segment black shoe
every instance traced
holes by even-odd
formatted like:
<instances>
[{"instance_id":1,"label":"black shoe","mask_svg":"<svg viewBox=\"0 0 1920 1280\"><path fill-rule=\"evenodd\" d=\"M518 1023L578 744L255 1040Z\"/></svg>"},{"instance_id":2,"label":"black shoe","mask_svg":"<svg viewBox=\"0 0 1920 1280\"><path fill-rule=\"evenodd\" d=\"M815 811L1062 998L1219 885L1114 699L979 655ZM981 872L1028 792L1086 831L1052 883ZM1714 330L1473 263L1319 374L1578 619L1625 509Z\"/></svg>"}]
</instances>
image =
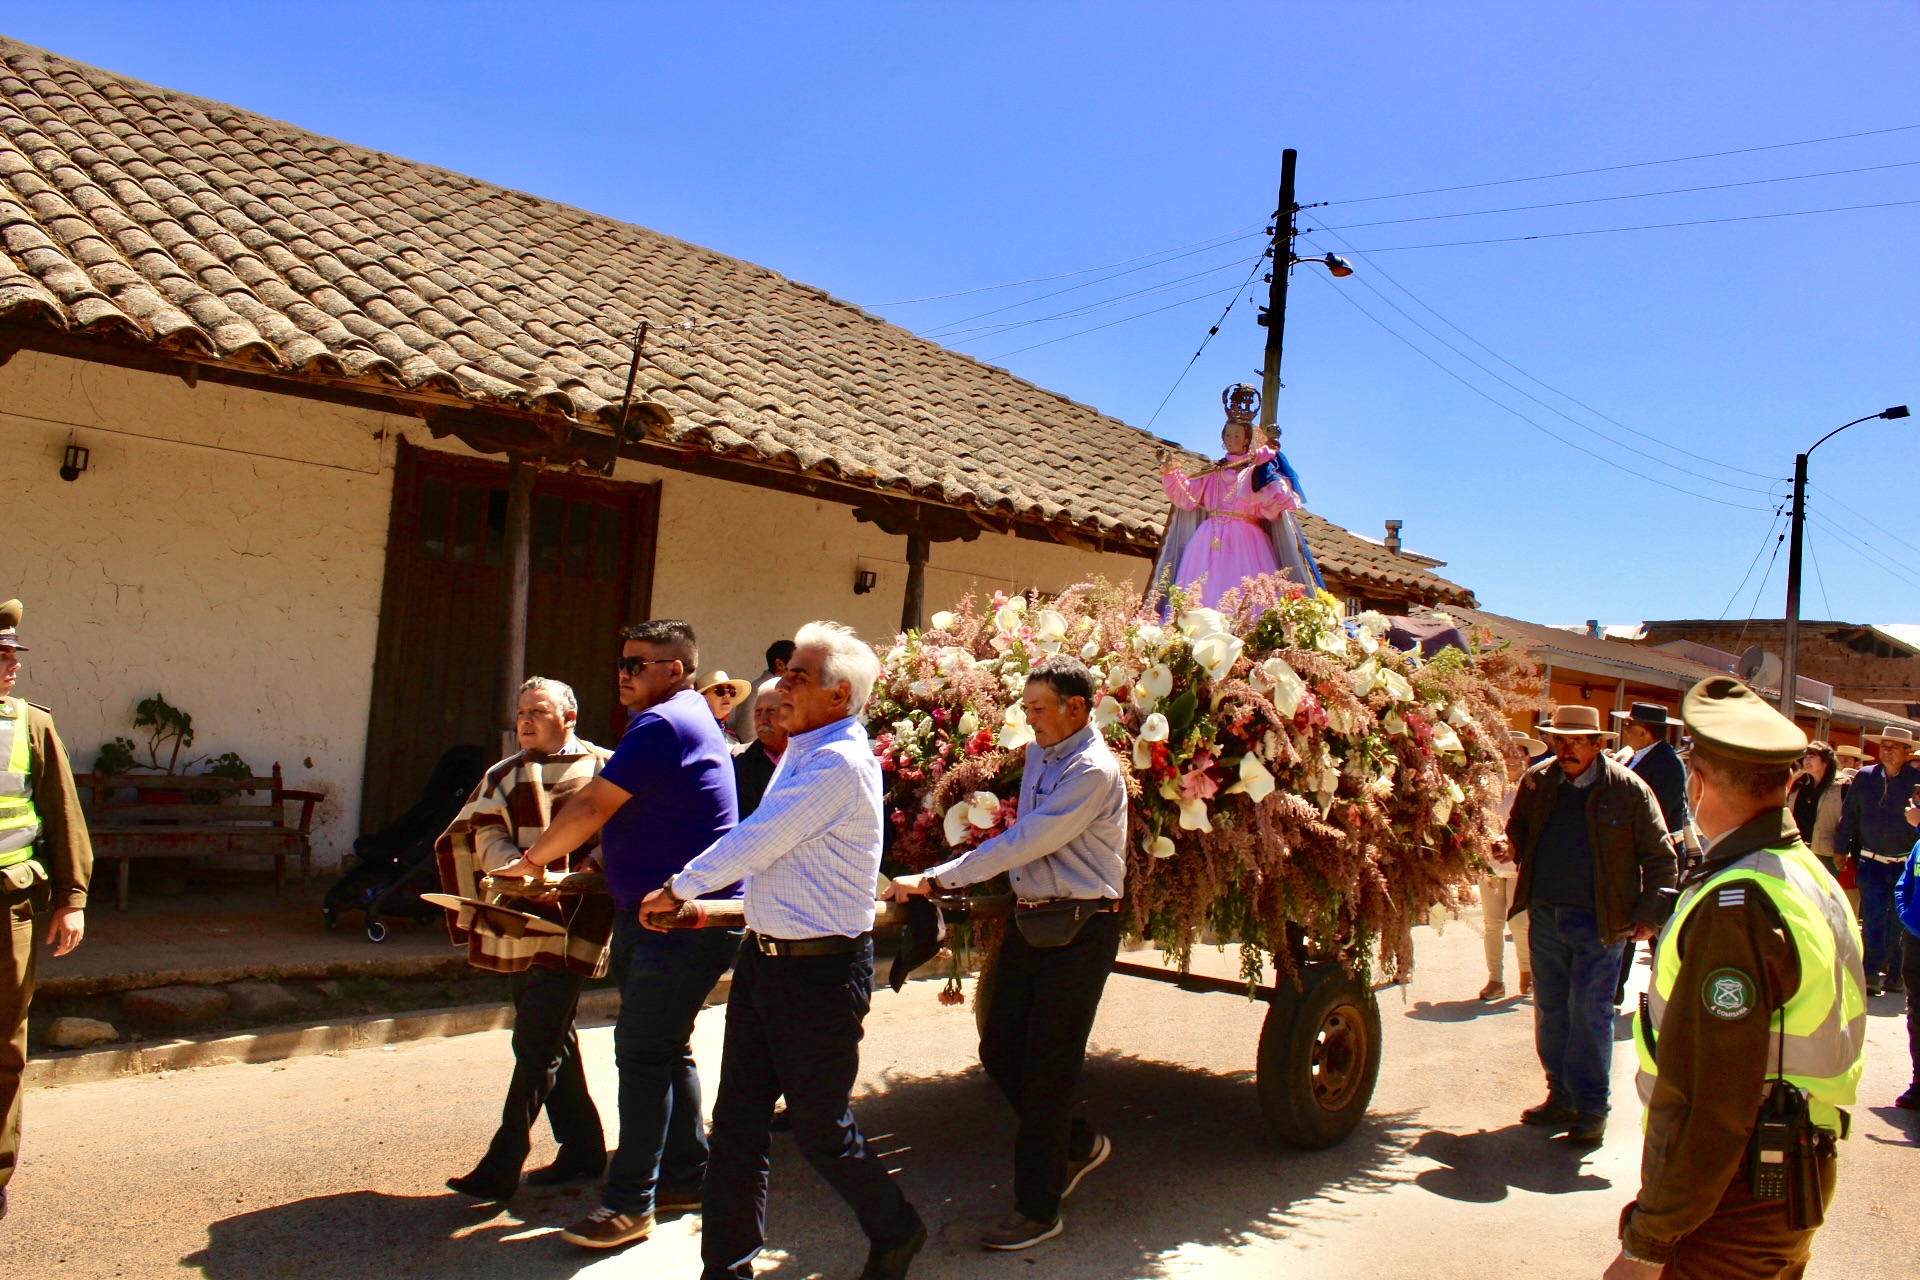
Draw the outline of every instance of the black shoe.
<instances>
[{"instance_id":1,"label":"black shoe","mask_svg":"<svg viewBox=\"0 0 1920 1280\"><path fill-rule=\"evenodd\" d=\"M1575 1113L1563 1140L1570 1146L1581 1147L1598 1147L1603 1143L1607 1125L1607 1115L1594 1113Z\"/></svg>"},{"instance_id":2,"label":"black shoe","mask_svg":"<svg viewBox=\"0 0 1920 1280\"><path fill-rule=\"evenodd\" d=\"M1902 976L1895 974L1887 976L1883 984L1883 993L1890 995L1904 994L1904 981Z\"/></svg>"},{"instance_id":3,"label":"black shoe","mask_svg":"<svg viewBox=\"0 0 1920 1280\"><path fill-rule=\"evenodd\" d=\"M1900 1109L1920 1111L1920 1081L1917 1081L1895 1100L1894 1105ZM4 1215L4 1188L0 1188L0 1215Z\"/></svg>"},{"instance_id":4,"label":"black shoe","mask_svg":"<svg viewBox=\"0 0 1920 1280\"><path fill-rule=\"evenodd\" d=\"M518 1190L520 1182L518 1175L502 1176L491 1171L477 1168L469 1174L447 1179L445 1185L451 1190L480 1202L495 1203L506 1201Z\"/></svg>"},{"instance_id":5,"label":"black shoe","mask_svg":"<svg viewBox=\"0 0 1920 1280\"><path fill-rule=\"evenodd\" d=\"M1578 1113L1571 1108L1553 1102L1549 1100L1521 1112L1521 1122L1527 1125L1560 1128L1564 1128L1573 1122Z\"/></svg>"},{"instance_id":6,"label":"black shoe","mask_svg":"<svg viewBox=\"0 0 1920 1280\"><path fill-rule=\"evenodd\" d=\"M1878 976L1869 976L1866 981L1865 988L1865 994L1869 997L1876 997L1882 994L1884 989L1882 981Z\"/></svg>"},{"instance_id":7,"label":"black shoe","mask_svg":"<svg viewBox=\"0 0 1920 1280\"><path fill-rule=\"evenodd\" d=\"M877 1243L871 1245L868 1260L859 1280L899 1280L906 1276L913 1259L925 1246L928 1236L924 1223L919 1223L911 1237L902 1243L885 1249Z\"/></svg>"},{"instance_id":8,"label":"black shoe","mask_svg":"<svg viewBox=\"0 0 1920 1280\"><path fill-rule=\"evenodd\" d=\"M792 1118L790 1112L786 1107L782 1107L774 1113L769 1123L769 1132L791 1132L793 1128Z\"/></svg>"},{"instance_id":9,"label":"black shoe","mask_svg":"<svg viewBox=\"0 0 1920 1280\"><path fill-rule=\"evenodd\" d=\"M570 1182L598 1179L603 1175L607 1161L604 1154L595 1160L578 1160L567 1158L563 1152L553 1163L528 1172L524 1179L527 1185L537 1187L548 1187L561 1185Z\"/></svg>"}]
</instances>

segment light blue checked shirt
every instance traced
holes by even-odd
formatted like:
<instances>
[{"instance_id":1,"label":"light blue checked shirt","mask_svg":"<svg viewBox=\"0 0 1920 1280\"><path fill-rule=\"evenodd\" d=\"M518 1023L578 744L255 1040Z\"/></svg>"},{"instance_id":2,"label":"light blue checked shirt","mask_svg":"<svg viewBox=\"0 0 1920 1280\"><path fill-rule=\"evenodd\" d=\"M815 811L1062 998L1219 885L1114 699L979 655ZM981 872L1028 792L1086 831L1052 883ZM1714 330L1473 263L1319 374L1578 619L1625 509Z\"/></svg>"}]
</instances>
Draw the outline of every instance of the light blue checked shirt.
<instances>
[{"instance_id":1,"label":"light blue checked shirt","mask_svg":"<svg viewBox=\"0 0 1920 1280\"><path fill-rule=\"evenodd\" d=\"M1025 753L1019 810L1012 827L959 857L929 870L929 874L942 888L975 884L1008 870L1015 895L1024 902L1058 899L1113 899L1123 896L1129 800L1121 767L1094 726L1089 725L1048 748L1029 743Z\"/></svg>"},{"instance_id":2,"label":"light blue checked shirt","mask_svg":"<svg viewBox=\"0 0 1920 1280\"><path fill-rule=\"evenodd\" d=\"M746 926L765 937L789 941L834 936L855 937L872 929L883 841L882 772L863 726L848 718L791 738L755 812L695 858L670 883L674 895L690 900L743 880Z\"/></svg>"}]
</instances>

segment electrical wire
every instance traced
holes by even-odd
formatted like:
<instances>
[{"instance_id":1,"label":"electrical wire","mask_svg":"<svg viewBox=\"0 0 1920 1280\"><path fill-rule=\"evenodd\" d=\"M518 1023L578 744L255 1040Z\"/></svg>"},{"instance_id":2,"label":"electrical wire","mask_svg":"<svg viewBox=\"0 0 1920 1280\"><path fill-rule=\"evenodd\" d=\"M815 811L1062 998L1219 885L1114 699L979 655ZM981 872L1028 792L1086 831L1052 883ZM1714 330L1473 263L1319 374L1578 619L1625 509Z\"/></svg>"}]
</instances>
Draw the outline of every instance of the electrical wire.
<instances>
[{"instance_id":1,"label":"electrical wire","mask_svg":"<svg viewBox=\"0 0 1920 1280\"><path fill-rule=\"evenodd\" d=\"M1871 166L1669 189L1659 191L1603 196L1473 211L1465 211L1347 224L1337 227L1319 228L1325 230L1348 230L1559 208L1697 193L1835 176L1841 176L1920 166L1920 159Z\"/></svg>"},{"instance_id":2,"label":"electrical wire","mask_svg":"<svg viewBox=\"0 0 1920 1280\"><path fill-rule=\"evenodd\" d=\"M1485 400L1560 443L1627 474L1681 494L1735 509L1759 511L1766 508L1699 493L1636 470L1560 435L1520 411L1501 401L1440 361L1411 340L1384 322L1325 277L1318 277L1341 299L1452 378Z\"/></svg>"},{"instance_id":3,"label":"electrical wire","mask_svg":"<svg viewBox=\"0 0 1920 1280\"><path fill-rule=\"evenodd\" d=\"M1768 541L1773 539L1784 505L1775 508L1772 519L1759 547L1742 578L1731 594L1719 617L1724 620L1732 609L1758 563L1761 556L1765 553Z\"/></svg>"},{"instance_id":4,"label":"electrical wire","mask_svg":"<svg viewBox=\"0 0 1920 1280\"><path fill-rule=\"evenodd\" d=\"M1807 520L1817 522L1840 540L1841 544L1869 561L1872 566L1888 574L1905 585L1920 591L1920 575L1916 575L1914 571L1887 558L1869 543L1856 537L1839 525L1817 512L1809 510Z\"/></svg>"},{"instance_id":5,"label":"electrical wire","mask_svg":"<svg viewBox=\"0 0 1920 1280\"><path fill-rule=\"evenodd\" d=\"M1240 292L1250 285L1266 259L1264 254L1256 260L1247 277L1237 289L1220 316L1208 330L1197 348L1149 419L1143 430L1149 430L1192 368L1239 301Z\"/></svg>"},{"instance_id":6,"label":"electrical wire","mask_svg":"<svg viewBox=\"0 0 1920 1280\"><path fill-rule=\"evenodd\" d=\"M952 292L910 299L874 303L854 304L868 310L936 301L1031 284L1044 283L1105 270L1188 249L1209 247L1253 234L1255 230L1265 225L1263 222L1240 228L1232 232L1174 247L1132 257L1108 264L1022 280L976 287Z\"/></svg>"},{"instance_id":7,"label":"electrical wire","mask_svg":"<svg viewBox=\"0 0 1920 1280\"><path fill-rule=\"evenodd\" d=\"M1093 303L1088 303L1051 315L979 326L966 329L930 329L920 336L943 342L958 338L963 334L997 334L1032 325L1082 317L1136 299L1154 295L1211 276L1238 269L1245 260L1238 256L1233 260L1196 273L1144 287Z\"/></svg>"},{"instance_id":8,"label":"electrical wire","mask_svg":"<svg viewBox=\"0 0 1920 1280\"><path fill-rule=\"evenodd\" d=\"M1365 263L1370 274L1379 276L1443 324L1498 361L1529 381L1564 399L1598 418L1634 435L1677 453L1725 470L1755 478L1770 480L1777 479L1765 473L1735 466L1672 444L1660 438L1627 425L1528 372L1440 313L1377 264L1369 260ZM1355 257L1364 257L1336 232L1327 232Z\"/></svg>"},{"instance_id":9,"label":"electrical wire","mask_svg":"<svg viewBox=\"0 0 1920 1280\"><path fill-rule=\"evenodd\" d=\"M1737 640L1736 646L1740 645L1755 614L1760 599L1770 578L1786 536L1784 531L1777 536L1772 555L1768 561L1767 567L1756 590Z\"/></svg>"},{"instance_id":10,"label":"electrical wire","mask_svg":"<svg viewBox=\"0 0 1920 1280\"><path fill-rule=\"evenodd\" d=\"M1418 329L1490 378L1551 413L1608 443L1694 479L1740 491L1772 496L1772 492L1701 473L1614 438L1565 412L1498 374L1429 328L1407 312L1363 276L1354 276L1357 281Z\"/></svg>"},{"instance_id":11,"label":"electrical wire","mask_svg":"<svg viewBox=\"0 0 1920 1280\"><path fill-rule=\"evenodd\" d=\"M1462 241L1376 247L1354 250L1363 253L1384 253L1441 248L1477 246L1667 229L1749 222L1834 213L1920 205L1920 198L1902 200L1793 211L1605 228L1545 233Z\"/></svg>"},{"instance_id":12,"label":"electrical wire","mask_svg":"<svg viewBox=\"0 0 1920 1280\"><path fill-rule=\"evenodd\" d=\"M1900 543L1910 550L1920 552L1920 547L1875 522L1856 509L1847 505L1830 492L1809 482L1808 487L1825 499L1840 507L1877 532Z\"/></svg>"},{"instance_id":13,"label":"electrical wire","mask_svg":"<svg viewBox=\"0 0 1920 1280\"><path fill-rule=\"evenodd\" d=\"M1229 291L1215 290L1207 293L1179 300L1146 311L1123 317L1071 333L1048 339L989 357L980 357L984 361L990 363L1018 354L1125 323L1191 303L1224 296ZM1241 286L1235 286L1232 292L1237 293Z\"/></svg>"},{"instance_id":14,"label":"electrical wire","mask_svg":"<svg viewBox=\"0 0 1920 1280\"><path fill-rule=\"evenodd\" d=\"M1920 129L1920 123L1824 137L1697 154L1666 159L1636 162L1523 177L1425 189L1338 201L1324 202L1330 205L1349 205L1551 180L1713 159L1901 133Z\"/></svg>"},{"instance_id":15,"label":"electrical wire","mask_svg":"<svg viewBox=\"0 0 1920 1280\"><path fill-rule=\"evenodd\" d=\"M1815 570L1816 580L1820 587L1827 618L1831 620L1835 617L1824 582L1824 578L1814 548L1812 539L1803 528L1803 540L1810 559Z\"/></svg>"}]
</instances>

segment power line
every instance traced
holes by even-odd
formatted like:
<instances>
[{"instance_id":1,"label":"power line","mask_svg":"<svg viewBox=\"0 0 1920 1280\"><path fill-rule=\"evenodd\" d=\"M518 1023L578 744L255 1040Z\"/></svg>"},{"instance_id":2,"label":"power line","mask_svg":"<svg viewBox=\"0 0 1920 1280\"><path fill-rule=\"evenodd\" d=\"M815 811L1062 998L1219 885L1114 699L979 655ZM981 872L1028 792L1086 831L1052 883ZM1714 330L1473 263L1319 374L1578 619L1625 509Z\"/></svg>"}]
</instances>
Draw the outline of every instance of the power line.
<instances>
[{"instance_id":1,"label":"power line","mask_svg":"<svg viewBox=\"0 0 1920 1280\"><path fill-rule=\"evenodd\" d=\"M1339 201L1325 202L1331 205L1348 205L1558 179L1750 154L1919 130L1920 123L1860 132L1684 156L1522 177L1426 189Z\"/></svg>"},{"instance_id":2,"label":"power line","mask_svg":"<svg viewBox=\"0 0 1920 1280\"><path fill-rule=\"evenodd\" d=\"M1770 578L1786 536L1784 530L1776 539L1773 551L1761 580L1757 587L1738 638L1736 642L1736 647L1743 642L1748 626L1754 617L1758 602Z\"/></svg>"},{"instance_id":3,"label":"power line","mask_svg":"<svg viewBox=\"0 0 1920 1280\"><path fill-rule=\"evenodd\" d=\"M1679 465L1626 443L1616 440L1534 395L1491 370L1417 320L1363 277L1355 277L1365 287L1417 328L1483 373L1544 409L1608 443L1693 478L1737 490L1771 496L1771 491L1720 479Z\"/></svg>"},{"instance_id":4,"label":"power line","mask_svg":"<svg viewBox=\"0 0 1920 1280\"><path fill-rule=\"evenodd\" d=\"M1082 317L1134 299L1148 296L1240 267L1244 259L1236 257L1233 261L1215 266L1200 272L1151 285L1093 303L1077 306L1056 314L1021 320L1001 322L964 329L937 327L921 335L931 340L950 341L964 334L995 334L1030 325Z\"/></svg>"},{"instance_id":5,"label":"power line","mask_svg":"<svg viewBox=\"0 0 1920 1280\"><path fill-rule=\"evenodd\" d=\"M1108 264L1022 280L976 287L942 294L895 301L857 304L867 310L943 300L973 294L1053 281L1110 269L1188 249L1209 247L1253 234L1263 223L1256 223L1228 233L1174 247L1132 257Z\"/></svg>"},{"instance_id":6,"label":"power line","mask_svg":"<svg viewBox=\"0 0 1920 1280\"><path fill-rule=\"evenodd\" d=\"M1659 446L1707 464L1750 477L1772 480L1778 479L1764 473L1734 466L1670 443L1657 437L1627 425L1532 374L1505 357L1440 313L1370 259L1367 264L1370 273L1378 275L1442 323L1485 352L1523 377L1600 419ZM1336 232L1328 231L1330 235L1358 257L1366 256L1352 249L1345 239Z\"/></svg>"},{"instance_id":7,"label":"power line","mask_svg":"<svg viewBox=\"0 0 1920 1280\"><path fill-rule=\"evenodd\" d=\"M1519 206L1436 214L1349 224L1323 230L1348 230L1520 212L1689 194L1834 176L1841 176L1920 166L1920 159L1871 166L1669 189L1659 191L1592 197Z\"/></svg>"},{"instance_id":8,"label":"power line","mask_svg":"<svg viewBox=\"0 0 1920 1280\"><path fill-rule=\"evenodd\" d=\"M1914 551L1920 552L1920 547L1878 524L1857 510L1846 504L1824 488L1812 485L1809 481L1809 486L1822 496L1851 514L1869 527Z\"/></svg>"},{"instance_id":9,"label":"power line","mask_svg":"<svg viewBox=\"0 0 1920 1280\"><path fill-rule=\"evenodd\" d=\"M1195 302L1223 296L1227 291L1217 290L1179 300L1145 311L1123 317L1071 333L1062 335L989 357L980 357L984 362L995 362L1017 354L1124 323ZM1237 293L1242 286L1235 286L1232 292Z\"/></svg>"},{"instance_id":10,"label":"power line","mask_svg":"<svg viewBox=\"0 0 1920 1280\"><path fill-rule=\"evenodd\" d=\"M1149 430L1185 378L1239 301L1239 293L1249 285L1265 260L1264 253L1254 264L1246 279L1235 291L1221 315L1208 330L1196 350L1157 407L1143 430Z\"/></svg>"},{"instance_id":11,"label":"power line","mask_svg":"<svg viewBox=\"0 0 1920 1280\"><path fill-rule=\"evenodd\" d=\"M1835 617L1827 591L1811 537L1804 537L1804 529L1803 535L1807 552L1815 570L1816 580L1819 584L1827 617L1830 619Z\"/></svg>"},{"instance_id":12,"label":"power line","mask_svg":"<svg viewBox=\"0 0 1920 1280\"><path fill-rule=\"evenodd\" d=\"M1374 315L1342 289L1323 277L1318 277L1337 295L1377 325L1474 393L1499 408L1560 443L1597 460L1610 467L1667 489L1692 497L1741 510L1764 510L1764 508L1698 493L1636 470L1561 436L1520 411L1499 400L1452 369Z\"/></svg>"},{"instance_id":13,"label":"power line","mask_svg":"<svg viewBox=\"0 0 1920 1280\"><path fill-rule=\"evenodd\" d=\"M1363 253L1381 253L1452 247L1465 247L1666 229L1768 220L1833 213L1909 206L1920 203L1920 198L1805 210L1617 227L1535 234L1462 241L1378 247L1354 250Z\"/></svg>"},{"instance_id":14,"label":"power line","mask_svg":"<svg viewBox=\"0 0 1920 1280\"><path fill-rule=\"evenodd\" d=\"M1866 559L1872 567L1888 574L1905 585L1920 591L1920 576L1916 576L1914 571L1893 561L1868 543L1851 534L1841 526L1816 512L1808 511L1808 519L1819 522L1830 533L1836 536L1844 546Z\"/></svg>"},{"instance_id":15,"label":"power line","mask_svg":"<svg viewBox=\"0 0 1920 1280\"><path fill-rule=\"evenodd\" d=\"M1731 594L1719 617L1725 619L1733 606L1765 551L1768 543L1774 537L1775 529L1779 522L1784 506L1775 508L1772 518L1760 545L1742 578Z\"/></svg>"}]
</instances>

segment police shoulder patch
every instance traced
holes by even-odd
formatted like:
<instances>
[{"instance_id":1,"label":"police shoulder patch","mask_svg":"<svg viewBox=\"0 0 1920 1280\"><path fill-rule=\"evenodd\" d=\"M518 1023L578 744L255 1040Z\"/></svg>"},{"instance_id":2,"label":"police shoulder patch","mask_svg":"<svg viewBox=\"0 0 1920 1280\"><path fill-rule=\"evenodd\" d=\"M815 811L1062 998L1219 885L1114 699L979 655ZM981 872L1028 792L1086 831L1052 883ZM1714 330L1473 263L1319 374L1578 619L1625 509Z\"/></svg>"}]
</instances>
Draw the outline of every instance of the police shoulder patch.
<instances>
[{"instance_id":1,"label":"police shoulder patch","mask_svg":"<svg viewBox=\"0 0 1920 1280\"><path fill-rule=\"evenodd\" d=\"M1709 974L1702 986L1702 1000L1709 1013L1722 1020L1735 1021L1745 1018L1753 1009L1755 1004L1755 987L1752 979L1743 971L1732 968L1720 968Z\"/></svg>"}]
</instances>

